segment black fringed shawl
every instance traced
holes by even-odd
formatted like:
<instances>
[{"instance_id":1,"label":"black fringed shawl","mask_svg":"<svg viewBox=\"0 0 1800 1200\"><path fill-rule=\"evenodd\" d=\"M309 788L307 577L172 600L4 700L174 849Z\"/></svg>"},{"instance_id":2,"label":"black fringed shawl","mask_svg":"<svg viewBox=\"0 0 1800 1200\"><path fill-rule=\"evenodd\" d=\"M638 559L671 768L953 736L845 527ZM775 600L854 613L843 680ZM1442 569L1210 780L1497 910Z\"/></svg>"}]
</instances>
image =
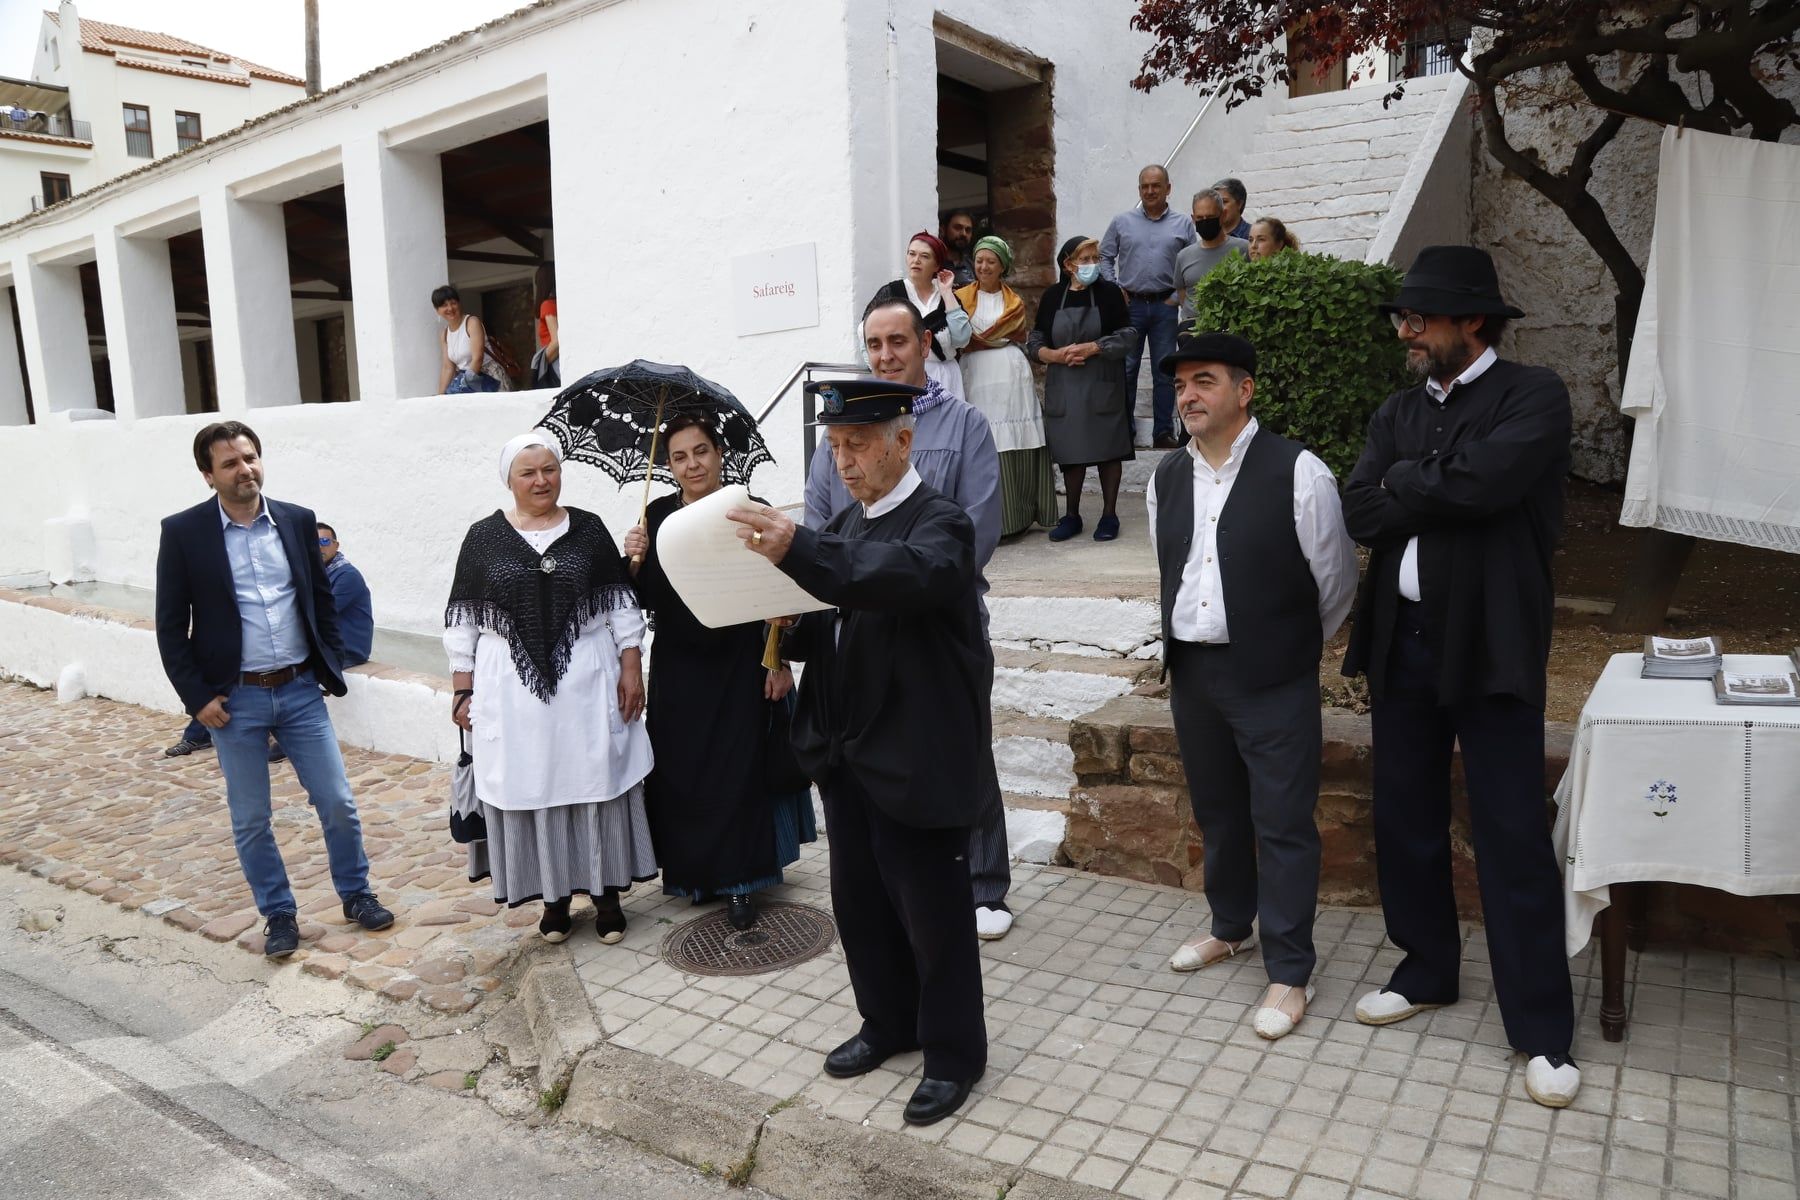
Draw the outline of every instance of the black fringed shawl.
<instances>
[{"instance_id":1,"label":"black fringed shawl","mask_svg":"<svg viewBox=\"0 0 1800 1200\"><path fill-rule=\"evenodd\" d=\"M471 525L460 550L445 619L446 626L473 625L493 630L507 639L520 681L538 700L549 702L568 666L581 627L599 613L638 606L638 600L615 542L599 515L568 507L569 527L540 557L499 511Z\"/></svg>"}]
</instances>

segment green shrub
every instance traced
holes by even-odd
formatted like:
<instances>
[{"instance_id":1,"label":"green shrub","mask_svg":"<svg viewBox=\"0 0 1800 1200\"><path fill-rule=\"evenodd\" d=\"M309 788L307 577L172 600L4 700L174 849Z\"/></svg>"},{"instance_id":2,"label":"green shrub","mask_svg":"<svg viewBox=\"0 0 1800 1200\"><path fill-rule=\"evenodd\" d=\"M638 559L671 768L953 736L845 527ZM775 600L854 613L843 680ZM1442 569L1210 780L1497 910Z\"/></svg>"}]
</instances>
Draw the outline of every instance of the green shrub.
<instances>
[{"instance_id":1,"label":"green shrub","mask_svg":"<svg viewBox=\"0 0 1800 1200\"><path fill-rule=\"evenodd\" d=\"M1375 306L1397 294L1403 275L1393 267L1288 251L1256 263L1231 257L1202 279L1193 291L1197 331L1227 331L1249 339L1256 348L1258 365L1253 413L1262 424L1305 445L1322 459L1342 482L1361 453L1369 417L1389 393L1412 383L1405 369L1405 352L1388 319Z\"/></svg>"}]
</instances>

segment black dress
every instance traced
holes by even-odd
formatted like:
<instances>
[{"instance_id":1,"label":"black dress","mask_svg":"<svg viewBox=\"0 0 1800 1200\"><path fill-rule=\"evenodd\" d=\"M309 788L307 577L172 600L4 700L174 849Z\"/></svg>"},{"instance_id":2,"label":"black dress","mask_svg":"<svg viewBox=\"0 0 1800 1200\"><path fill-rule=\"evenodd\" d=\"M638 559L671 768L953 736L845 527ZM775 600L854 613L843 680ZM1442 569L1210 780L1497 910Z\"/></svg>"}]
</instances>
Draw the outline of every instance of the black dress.
<instances>
[{"instance_id":1,"label":"black dress","mask_svg":"<svg viewBox=\"0 0 1800 1200\"><path fill-rule=\"evenodd\" d=\"M646 783L646 809L667 895L745 894L781 883L782 867L797 860L801 843L817 840L810 792L772 796L764 783L764 750L776 706L764 698L765 670L761 664L767 628L759 622L714 629L702 625L672 587L659 562L657 533L665 519L683 506L678 492L652 502L646 516L650 545L635 579L642 606L653 614L654 633L646 700L646 721L656 764ZM781 705L793 705L792 694Z\"/></svg>"}]
</instances>

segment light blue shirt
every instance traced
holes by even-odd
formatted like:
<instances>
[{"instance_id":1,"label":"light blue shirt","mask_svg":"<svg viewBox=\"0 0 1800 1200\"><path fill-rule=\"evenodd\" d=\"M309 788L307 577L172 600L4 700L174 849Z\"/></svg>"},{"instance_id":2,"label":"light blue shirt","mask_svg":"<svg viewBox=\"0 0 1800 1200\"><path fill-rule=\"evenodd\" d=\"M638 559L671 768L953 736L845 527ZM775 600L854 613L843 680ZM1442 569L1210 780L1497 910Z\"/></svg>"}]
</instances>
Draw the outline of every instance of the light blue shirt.
<instances>
[{"instance_id":1,"label":"light blue shirt","mask_svg":"<svg viewBox=\"0 0 1800 1200\"><path fill-rule=\"evenodd\" d=\"M310 654L296 595L295 572L289 561L265 500L257 516L247 526L233 522L220 504L220 516L242 630L241 672L271 671L307 662Z\"/></svg>"},{"instance_id":2,"label":"light blue shirt","mask_svg":"<svg viewBox=\"0 0 1800 1200\"><path fill-rule=\"evenodd\" d=\"M1175 263L1179 253L1195 241L1196 233L1191 217L1168 207L1160 218L1150 219L1139 205L1115 217L1106 230L1100 243L1101 275L1132 293L1150 293L1172 290L1177 284Z\"/></svg>"}]
</instances>

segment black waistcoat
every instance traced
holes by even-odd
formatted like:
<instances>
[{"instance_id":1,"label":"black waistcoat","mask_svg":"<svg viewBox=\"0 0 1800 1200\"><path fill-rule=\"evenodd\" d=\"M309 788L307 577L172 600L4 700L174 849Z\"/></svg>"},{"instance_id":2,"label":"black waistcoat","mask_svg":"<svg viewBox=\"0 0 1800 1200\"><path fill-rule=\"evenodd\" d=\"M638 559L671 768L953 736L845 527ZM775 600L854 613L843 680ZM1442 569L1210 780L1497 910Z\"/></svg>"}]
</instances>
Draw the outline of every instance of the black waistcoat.
<instances>
[{"instance_id":1,"label":"black waistcoat","mask_svg":"<svg viewBox=\"0 0 1800 1200\"><path fill-rule=\"evenodd\" d=\"M1247 687L1268 687L1317 671L1323 647L1317 585L1299 541L1294 522L1294 467L1302 446L1260 427L1246 449L1229 497L1218 518L1217 548L1234 669ZM1162 624L1165 649L1173 642L1172 615L1184 568L1198 536L1194 528L1194 462L1188 451L1169 453L1156 471L1157 527L1155 533L1161 581Z\"/></svg>"}]
</instances>

